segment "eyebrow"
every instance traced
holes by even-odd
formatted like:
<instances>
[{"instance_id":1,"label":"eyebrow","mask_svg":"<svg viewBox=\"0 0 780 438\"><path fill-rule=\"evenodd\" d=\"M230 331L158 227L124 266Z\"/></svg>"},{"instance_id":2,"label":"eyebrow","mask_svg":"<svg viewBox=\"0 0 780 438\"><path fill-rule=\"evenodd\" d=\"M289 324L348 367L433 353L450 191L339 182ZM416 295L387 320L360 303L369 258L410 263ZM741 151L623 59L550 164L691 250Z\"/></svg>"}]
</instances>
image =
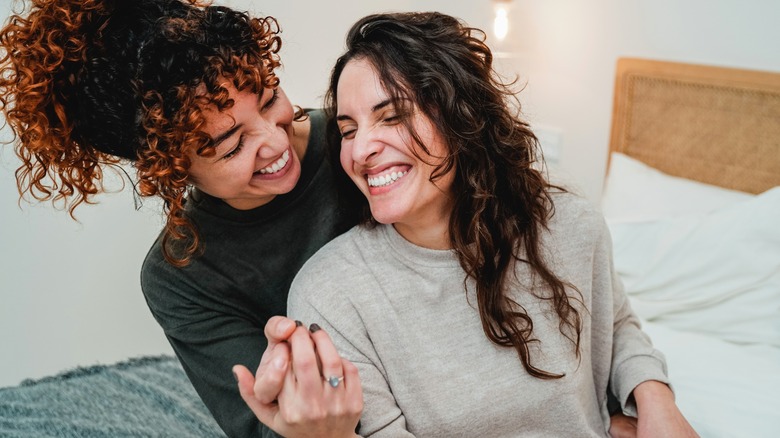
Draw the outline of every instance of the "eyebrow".
<instances>
[{"instance_id":1,"label":"eyebrow","mask_svg":"<svg viewBox=\"0 0 780 438\"><path fill-rule=\"evenodd\" d=\"M243 127L243 124L237 124L225 132L213 139L212 145L217 148L221 143L232 136L236 132Z\"/></svg>"},{"instance_id":2,"label":"eyebrow","mask_svg":"<svg viewBox=\"0 0 780 438\"><path fill-rule=\"evenodd\" d=\"M237 131L243 127L243 124L237 124L227 131L218 136L214 138L212 144L215 148L219 146L222 142L229 138ZM277 92L274 89L271 99L263 106L268 105L269 102L273 100L273 95ZM258 102L261 100L264 93L257 95Z\"/></svg>"},{"instance_id":3,"label":"eyebrow","mask_svg":"<svg viewBox=\"0 0 780 438\"><path fill-rule=\"evenodd\" d=\"M391 104L392 103L391 99L387 99L375 105L371 108L371 112L375 112ZM337 121L347 120L351 120L352 118L350 116L346 115L338 115L336 118Z\"/></svg>"}]
</instances>

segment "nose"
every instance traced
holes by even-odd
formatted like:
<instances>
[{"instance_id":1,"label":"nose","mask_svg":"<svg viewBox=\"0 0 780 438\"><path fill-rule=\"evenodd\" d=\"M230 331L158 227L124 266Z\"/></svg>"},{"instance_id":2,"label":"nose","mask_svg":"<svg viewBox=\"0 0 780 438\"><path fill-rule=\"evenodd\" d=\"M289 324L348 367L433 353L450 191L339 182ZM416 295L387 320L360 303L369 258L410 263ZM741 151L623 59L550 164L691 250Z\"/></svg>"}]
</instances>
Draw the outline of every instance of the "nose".
<instances>
[{"instance_id":1,"label":"nose","mask_svg":"<svg viewBox=\"0 0 780 438\"><path fill-rule=\"evenodd\" d=\"M382 152L385 144L382 140L379 134L379 130L373 129L373 127L365 130L357 130L353 143L353 148L352 152L353 160L357 163L364 165L368 163Z\"/></svg>"},{"instance_id":2,"label":"nose","mask_svg":"<svg viewBox=\"0 0 780 438\"><path fill-rule=\"evenodd\" d=\"M258 159L263 160L272 159L277 157L288 148L291 143L291 133L286 125L276 125L269 123L263 123L259 130L259 134L262 138L260 145L257 151L257 155Z\"/></svg>"}]
</instances>

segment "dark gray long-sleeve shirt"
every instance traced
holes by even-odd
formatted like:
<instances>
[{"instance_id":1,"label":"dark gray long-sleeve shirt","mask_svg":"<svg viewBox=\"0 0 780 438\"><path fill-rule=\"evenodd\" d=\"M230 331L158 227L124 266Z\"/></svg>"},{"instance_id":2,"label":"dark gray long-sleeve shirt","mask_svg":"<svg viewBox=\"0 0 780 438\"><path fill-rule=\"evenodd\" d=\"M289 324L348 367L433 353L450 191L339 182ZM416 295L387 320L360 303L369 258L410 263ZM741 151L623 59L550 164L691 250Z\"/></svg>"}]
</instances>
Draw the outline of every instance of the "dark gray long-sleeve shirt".
<instances>
[{"instance_id":1,"label":"dark gray long-sleeve shirt","mask_svg":"<svg viewBox=\"0 0 780 438\"><path fill-rule=\"evenodd\" d=\"M293 277L306 260L320 247L355 223L338 209L334 179L334 170L327 158L324 128L324 114L320 111L309 112L311 119L310 136L299 182L293 191L253 210L236 210L220 200L196 191L187 201L187 214L197 226L204 252L184 268L177 268L166 262L162 256L160 239L152 246L143 265L141 276L142 288L150 309L162 328L195 388L219 424L228 435L238 437L277 436L259 422L240 397L231 369L234 364L242 364L255 371L267 344L262 329L271 316L285 314L288 289Z\"/></svg>"}]
</instances>

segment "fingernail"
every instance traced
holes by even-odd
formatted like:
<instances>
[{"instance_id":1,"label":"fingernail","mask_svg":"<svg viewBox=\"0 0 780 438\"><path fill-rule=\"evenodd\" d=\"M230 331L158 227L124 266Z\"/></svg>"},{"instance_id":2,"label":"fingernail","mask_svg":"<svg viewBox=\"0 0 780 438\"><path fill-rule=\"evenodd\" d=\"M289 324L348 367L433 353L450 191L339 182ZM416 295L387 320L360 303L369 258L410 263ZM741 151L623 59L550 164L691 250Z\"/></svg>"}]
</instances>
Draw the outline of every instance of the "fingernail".
<instances>
[{"instance_id":1,"label":"fingernail","mask_svg":"<svg viewBox=\"0 0 780 438\"><path fill-rule=\"evenodd\" d=\"M301 321L297 320L295 321L296 327L300 327L304 324Z\"/></svg>"},{"instance_id":2,"label":"fingernail","mask_svg":"<svg viewBox=\"0 0 780 438\"><path fill-rule=\"evenodd\" d=\"M232 370L232 373L234 378L236 382L237 384L238 382L238 377L236 372Z\"/></svg>"},{"instance_id":3,"label":"fingernail","mask_svg":"<svg viewBox=\"0 0 780 438\"><path fill-rule=\"evenodd\" d=\"M284 369L286 365L286 361L285 360L281 358L278 358L273 361L274 366L278 369Z\"/></svg>"},{"instance_id":4,"label":"fingernail","mask_svg":"<svg viewBox=\"0 0 780 438\"><path fill-rule=\"evenodd\" d=\"M314 323L312 324L311 324L309 329L311 333L314 333L320 330L321 328L318 324Z\"/></svg>"}]
</instances>

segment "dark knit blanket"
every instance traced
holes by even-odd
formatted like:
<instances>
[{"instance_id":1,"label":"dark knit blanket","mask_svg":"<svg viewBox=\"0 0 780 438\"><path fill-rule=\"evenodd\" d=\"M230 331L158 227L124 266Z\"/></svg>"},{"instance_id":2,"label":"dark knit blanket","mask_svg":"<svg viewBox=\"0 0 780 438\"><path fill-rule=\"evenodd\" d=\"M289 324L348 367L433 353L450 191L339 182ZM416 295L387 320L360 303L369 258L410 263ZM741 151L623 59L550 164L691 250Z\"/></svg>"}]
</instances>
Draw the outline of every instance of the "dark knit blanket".
<instances>
[{"instance_id":1,"label":"dark knit blanket","mask_svg":"<svg viewBox=\"0 0 780 438\"><path fill-rule=\"evenodd\" d=\"M136 358L112 365L102 365L78 368L55 376L25 381L18 386L0 389L0 437L225 437L196 393L177 360L172 356Z\"/></svg>"}]
</instances>

